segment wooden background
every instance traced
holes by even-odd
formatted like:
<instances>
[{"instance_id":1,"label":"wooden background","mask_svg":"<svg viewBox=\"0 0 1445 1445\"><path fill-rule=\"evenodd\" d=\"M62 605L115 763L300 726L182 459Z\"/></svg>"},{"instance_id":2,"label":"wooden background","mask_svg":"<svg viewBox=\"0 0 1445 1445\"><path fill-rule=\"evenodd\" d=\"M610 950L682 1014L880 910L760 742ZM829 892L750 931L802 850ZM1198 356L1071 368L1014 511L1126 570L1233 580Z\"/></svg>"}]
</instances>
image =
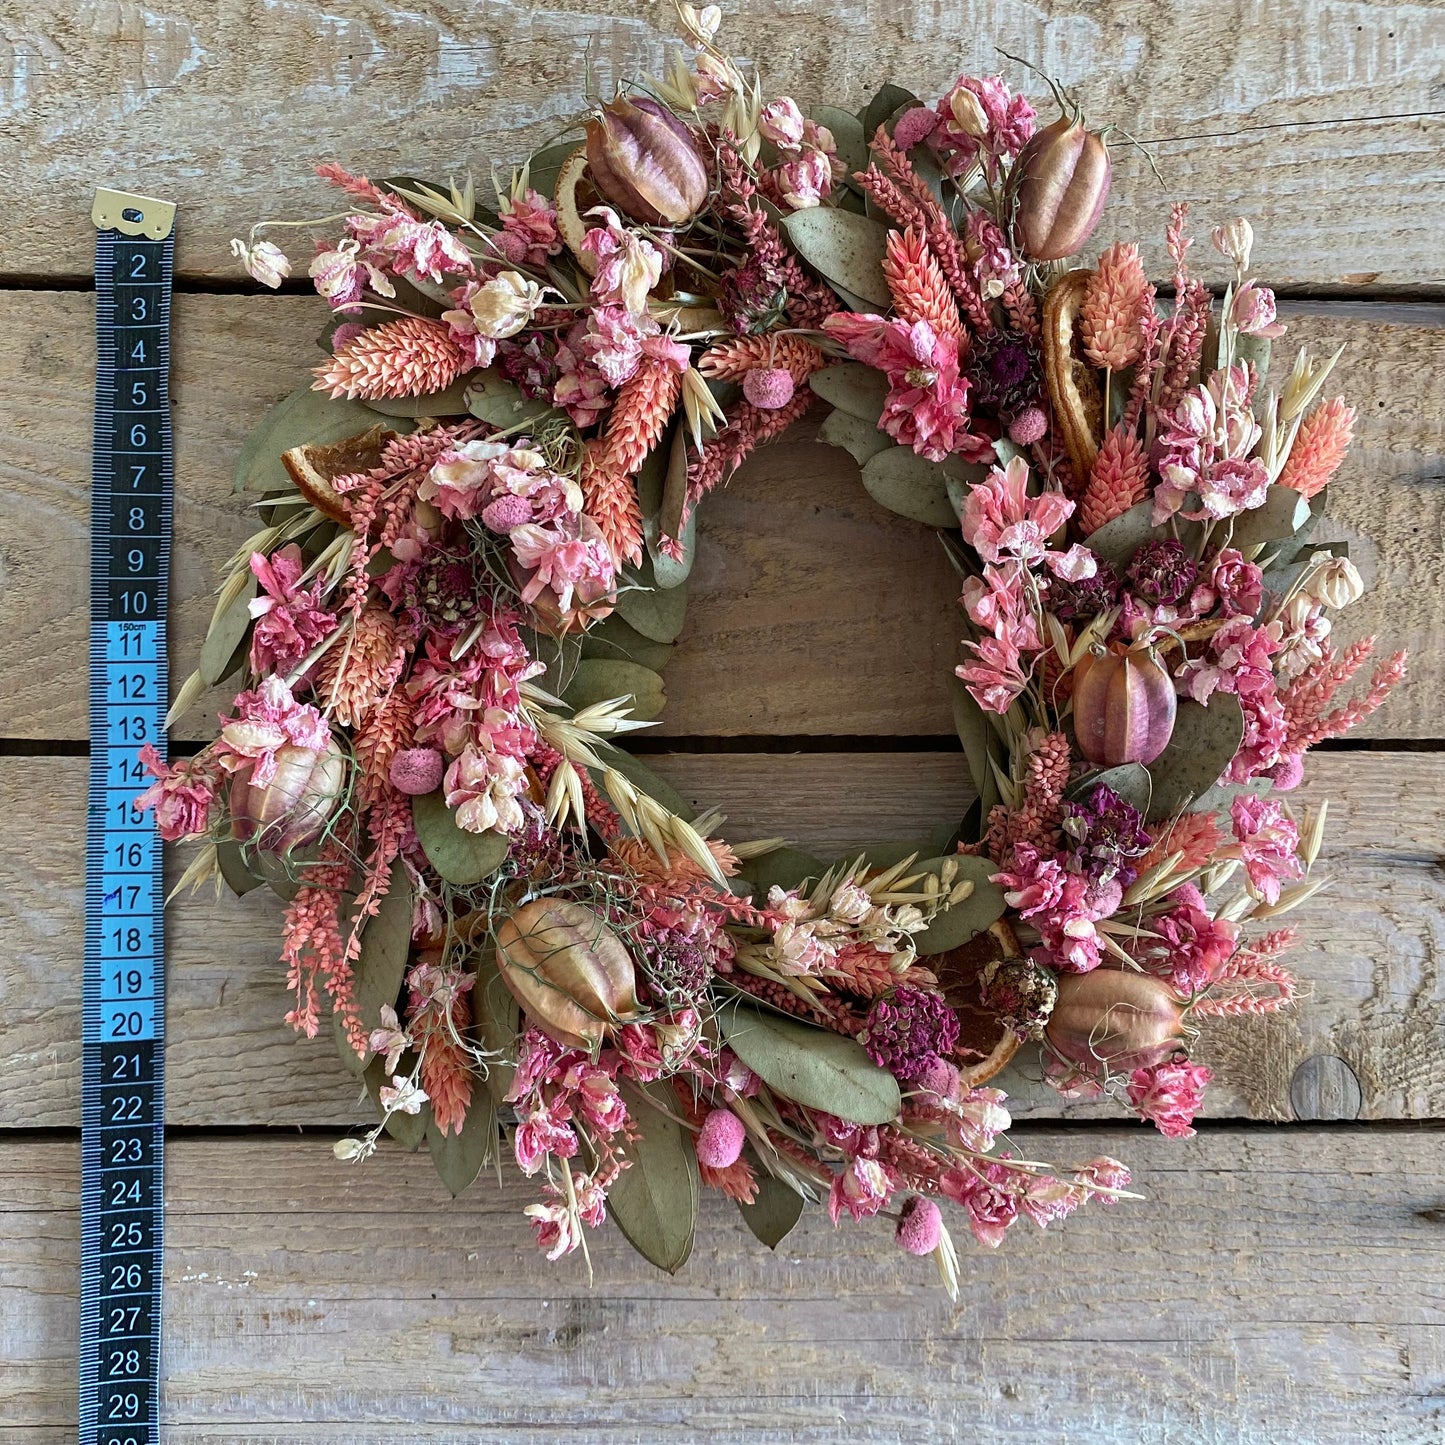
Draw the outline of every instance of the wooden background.
<instances>
[{"instance_id":1,"label":"wooden background","mask_svg":"<svg viewBox=\"0 0 1445 1445\"><path fill-rule=\"evenodd\" d=\"M1347 344L1338 379L1360 410L1359 439L1335 492L1334 516L1377 591L1346 620L1412 647L1413 680L1356 740L1312 758L1306 797L1331 799L1330 889L1299 914L1310 993L1296 1016L1205 1041L1221 1080L1198 1138L1180 1146L1091 1110L1069 1112L1021 1078L1018 1141L1033 1157L1125 1157L1148 1202L1088 1211L1044 1236L1022 1223L996 1254L961 1241L964 1288L954 1306L881 1229L808 1221L772 1256L720 1199L706 1202L694 1261L676 1282L653 1273L609 1230L594 1244L594 1287L575 1260L550 1268L532 1247L517 1181L448 1201L425 1161L393 1152L361 1171L332 1163L329 1142L363 1114L329 1048L286 1033L274 900L183 901L171 913L165 1387L169 1440L259 1443L652 1440L1439 1441L1445 1419L1445 1042L1442 1037L1445 534L1441 60L1445 15L1437 4L1293 0L996 0L741 0L723 33L781 92L855 106L885 77L934 95L960 70L992 67L994 43L1062 77L1097 116L1152 144L1172 193L1192 200L1199 231L1244 209L1256 221L1258 266L1286 297L1293 336L1318 349ZM231 267L226 242L260 215L300 218L332 208L307 166L333 156L357 170L445 175L510 162L584 107L584 65L597 93L662 63L670 7L641 0L409 0L72 0L66 5L0 0L0 737L0 1443L73 1438L78 1236L79 965L81 941L93 185L103 182L174 197L181 205L175 340L178 485L174 676L190 671L219 562L250 529L228 486L239 440L312 362L321 304L300 290L259 298ZM723 805L739 837L781 831L822 852L926 831L969 800L942 688L956 633L945 562L926 533L871 506L846 455L817 445L807 426L752 463L705 511L689 631L670 670L663 767L689 795ZM1157 269L1166 195L1124 146L1105 232L1142 235ZM213 697L183 721L181 738L206 736Z\"/></svg>"}]
</instances>

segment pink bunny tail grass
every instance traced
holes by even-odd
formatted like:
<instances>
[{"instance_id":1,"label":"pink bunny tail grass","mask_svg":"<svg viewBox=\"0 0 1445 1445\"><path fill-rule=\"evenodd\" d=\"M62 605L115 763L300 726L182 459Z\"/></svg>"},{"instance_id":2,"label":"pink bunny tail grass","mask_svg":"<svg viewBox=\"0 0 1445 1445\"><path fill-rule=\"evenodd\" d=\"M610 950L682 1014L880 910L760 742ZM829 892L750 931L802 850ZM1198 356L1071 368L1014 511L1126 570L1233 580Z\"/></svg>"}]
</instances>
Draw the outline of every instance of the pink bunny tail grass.
<instances>
[{"instance_id":1,"label":"pink bunny tail grass","mask_svg":"<svg viewBox=\"0 0 1445 1445\"><path fill-rule=\"evenodd\" d=\"M467 358L443 323L422 318L408 317L363 331L338 350L328 362L315 369L314 390L327 392L334 398L373 400L432 395L445 389L467 369Z\"/></svg>"},{"instance_id":2,"label":"pink bunny tail grass","mask_svg":"<svg viewBox=\"0 0 1445 1445\"><path fill-rule=\"evenodd\" d=\"M1356 412L1340 396L1324 402L1306 417L1300 427L1284 467L1277 482L1311 499L1328 484L1340 467L1352 438Z\"/></svg>"}]
</instances>

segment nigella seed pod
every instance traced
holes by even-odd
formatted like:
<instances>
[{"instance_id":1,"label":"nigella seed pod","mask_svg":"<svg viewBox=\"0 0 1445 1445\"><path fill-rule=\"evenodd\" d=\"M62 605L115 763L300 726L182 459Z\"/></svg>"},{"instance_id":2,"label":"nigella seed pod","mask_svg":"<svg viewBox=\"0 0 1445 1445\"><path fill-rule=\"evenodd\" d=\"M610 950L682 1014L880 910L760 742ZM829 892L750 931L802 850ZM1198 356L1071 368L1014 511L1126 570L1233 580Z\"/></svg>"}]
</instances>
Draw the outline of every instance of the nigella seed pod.
<instances>
[{"instance_id":1,"label":"nigella seed pod","mask_svg":"<svg viewBox=\"0 0 1445 1445\"><path fill-rule=\"evenodd\" d=\"M1186 1021L1187 1003L1166 981L1152 975L1102 967L1088 973L1060 976L1057 999L1044 1030L1044 1039L1061 1058L1091 1070L1103 1065L1116 1074L1156 1065L1181 1052L1194 1033Z\"/></svg>"},{"instance_id":2,"label":"nigella seed pod","mask_svg":"<svg viewBox=\"0 0 1445 1445\"><path fill-rule=\"evenodd\" d=\"M1087 130L1079 118L1062 118L1036 131L1020 152L1013 170L1016 231L1025 254L1034 261L1058 260L1078 253L1097 226L1110 190L1111 168L1107 146L1102 137Z\"/></svg>"},{"instance_id":3,"label":"nigella seed pod","mask_svg":"<svg viewBox=\"0 0 1445 1445\"><path fill-rule=\"evenodd\" d=\"M1104 768L1132 762L1149 764L1163 752L1173 733L1178 706L1173 680L1150 648L1145 647L1119 651L1089 652L1073 671L1073 701L1075 730L1079 749L1088 761Z\"/></svg>"},{"instance_id":4,"label":"nigella seed pod","mask_svg":"<svg viewBox=\"0 0 1445 1445\"><path fill-rule=\"evenodd\" d=\"M333 740L325 751L289 744L276 750L274 777L263 786L253 783L254 763L248 763L234 774L229 794L233 838L270 853L282 854L315 841L343 799L347 761Z\"/></svg>"},{"instance_id":5,"label":"nigella seed pod","mask_svg":"<svg viewBox=\"0 0 1445 1445\"><path fill-rule=\"evenodd\" d=\"M542 897L522 905L511 914L497 932L496 954L499 974L522 1008L548 1035L562 1045L593 1052L610 1030L638 1015L634 963L620 939L595 912L576 902Z\"/></svg>"},{"instance_id":6,"label":"nigella seed pod","mask_svg":"<svg viewBox=\"0 0 1445 1445\"><path fill-rule=\"evenodd\" d=\"M596 190L635 221L650 225L681 225L696 213L708 196L708 177L705 163L690 128L662 104L649 98L620 96L606 106L586 127L586 153L589 173Z\"/></svg>"}]
</instances>

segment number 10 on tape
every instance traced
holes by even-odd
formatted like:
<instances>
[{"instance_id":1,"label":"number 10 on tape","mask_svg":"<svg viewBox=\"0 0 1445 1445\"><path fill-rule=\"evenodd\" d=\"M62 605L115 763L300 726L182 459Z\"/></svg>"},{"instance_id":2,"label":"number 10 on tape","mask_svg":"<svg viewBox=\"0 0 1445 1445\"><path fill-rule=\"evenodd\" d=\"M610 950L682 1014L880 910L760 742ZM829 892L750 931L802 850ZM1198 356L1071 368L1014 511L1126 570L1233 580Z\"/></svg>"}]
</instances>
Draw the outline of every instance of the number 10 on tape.
<instances>
[{"instance_id":1,"label":"number 10 on tape","mask_svg":"<svg viewBox=\"0 0 1445 1445\"><path fill-rule=\"evenodd\" d=\"M100 190L92 214L96 226L97 364L92 503L89 785L82 1058L82 1208L79 1433L82 1445L158 1445L162 1259L164 974L161 851L153 821L134 807L148 780L137 754L148 744L165 756L164 718L168 696L165 629L172 513L172 447L169 406L169 331L172 284L174 205L147 197Z\"/></svg>"}]
</instances>

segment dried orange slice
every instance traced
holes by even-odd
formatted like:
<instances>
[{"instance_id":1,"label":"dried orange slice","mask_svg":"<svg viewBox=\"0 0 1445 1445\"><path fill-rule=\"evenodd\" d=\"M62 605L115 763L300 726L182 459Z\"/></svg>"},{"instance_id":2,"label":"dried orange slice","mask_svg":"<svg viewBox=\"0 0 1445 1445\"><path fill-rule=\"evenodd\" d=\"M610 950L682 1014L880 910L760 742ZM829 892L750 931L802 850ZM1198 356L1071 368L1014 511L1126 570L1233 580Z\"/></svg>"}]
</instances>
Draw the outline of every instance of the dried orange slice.
<instances>
[{"instance_id":1,"label":"dried orange slice","mask_svg":"<svg viewBox=\"0 0 1445 1445\"><path fill-rule=\"evenodd\" d=\"M1081 268L1064 274L1054 285L1044 301L1042 335L1045 380L1054 417L1080 486L1087 482L1098 450L1098 441L1103 431L1103 399L1097 376L1084 357L1077 337L1077 324L1091 272Z\"/></svg>"},{"instance_id":2,"label":"dried orange slice","mask_svg":"<svg viewBox=\"0 0 1445 1445\"><path fill-rule=\"evenodd\" d=\"M960 1035L953 1059L965 1088L980 1085L1000 1072L1020 1046L1016 1033L996 1011L985 1006L982 996L982 978L989 965L1001 959L1022 956L1017 940L1005 921L999 920L968 942L929 961L947 1001L959 1019Z\"/></svg>"},{"instance_id":3,"label":"dried orange slice","mask_svg":"<svg viewBox=\"0 0 1445 1445\"><path fill-rule=\"evenodd\" d=\"M318 511L340 523L349 524L350 518L347 502L330 484L338 477L368 470L378 465L382 447L399 434L378 424L365 432L329 445L302 445L284 452L281 459L299 490Z\"/></svg>"}]
</instances>

